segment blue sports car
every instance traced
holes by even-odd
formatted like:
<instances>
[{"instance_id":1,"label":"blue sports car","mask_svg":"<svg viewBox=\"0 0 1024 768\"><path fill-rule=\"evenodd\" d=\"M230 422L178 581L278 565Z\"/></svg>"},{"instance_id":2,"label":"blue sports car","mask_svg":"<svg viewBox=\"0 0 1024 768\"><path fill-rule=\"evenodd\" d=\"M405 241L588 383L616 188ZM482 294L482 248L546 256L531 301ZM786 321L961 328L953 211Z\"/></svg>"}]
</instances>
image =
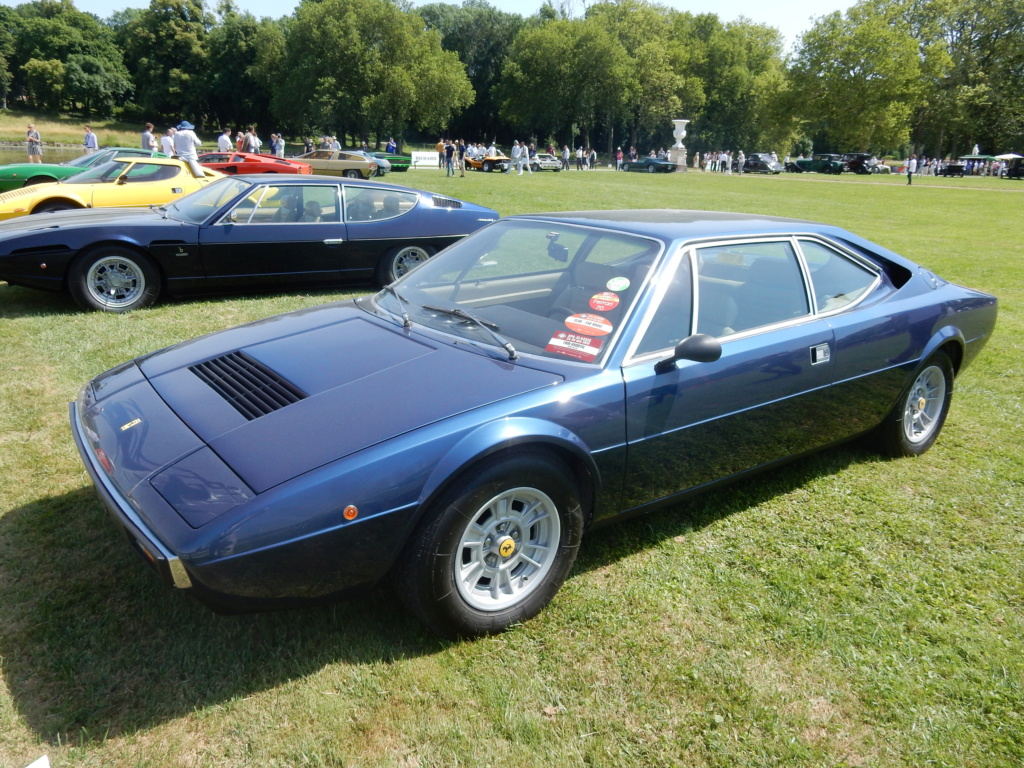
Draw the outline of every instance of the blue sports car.
<instances>
[{"instance_id":1,"label":"blue sports car","mask_svg":"<svg viewBox=\"0 0 1024 768\"><path fill-rule=\"evenodd\" d=\"M534 616L558 591L588 530L862 434L879 450L898 457L920 455L936 441L950 406L955 378L976 358L994 329L998 304L993 296L948 283L920 266L841 229L802 221L736 214L675 211L601 211L509 217L467 237L375 295L286 314L183 343L125 364L87 383L69 411L77 446L102 500L138 550L166 581L221 609L236 610L325 599L369 586L391 573L401 601L430 629L446 638L493 633Z\"/></svg>"},{"instance_id":2,"label":"blue sports car","mask_svg":"<svg viewBox=\"0 0 1024 768\"><path fill-rule=\"evenodd\" d=\"M306 175L265 174L224 178L166 205L151 208L91 209L19 217L0 223L0 279L10 284L69 293L82 308L124 312L152 304L161 296L284 288L376 279L383 286L450 244L498 218L497 211L456 199L391 184Z\"/></svg>"}]
</instances>

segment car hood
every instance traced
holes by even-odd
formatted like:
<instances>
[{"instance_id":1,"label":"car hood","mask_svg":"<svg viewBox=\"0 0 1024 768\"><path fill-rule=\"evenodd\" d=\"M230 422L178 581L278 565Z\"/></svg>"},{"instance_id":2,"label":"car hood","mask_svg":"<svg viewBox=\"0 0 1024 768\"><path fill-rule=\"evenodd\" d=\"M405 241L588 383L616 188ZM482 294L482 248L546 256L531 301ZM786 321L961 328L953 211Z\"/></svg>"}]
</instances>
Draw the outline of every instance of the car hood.
<instances>
[{"instance_id":1,"label":"car hood","mask_svg":"<svg viewBox=\"0 0 1024 768\"><path fill-rule=\"evenodd\" d=\"M179 418L257 493L325 464L410 431L466 411L561 381L559 376L453 346L382 321L347 302L275 318L173 347L139 361L139 367L159 396ZM249 406L237 409L231 399L247 400Z\"/></svg>"},{"instance_id":2,"label":"car hood","mask_svg":"<svg viewBox=\"0 0 1024 768\"><path fill-rule=\"evenodd\" d=\"M16 230L20 234L36 231L82 227L114 227L119 225L136 223L148 217L154 220L163 219L163 215L148 207L136 208L85 208L39 214L0 222L0 233L10 230ZM39 190L39 186L24 189Z\"/></svg>"}]
</instances>

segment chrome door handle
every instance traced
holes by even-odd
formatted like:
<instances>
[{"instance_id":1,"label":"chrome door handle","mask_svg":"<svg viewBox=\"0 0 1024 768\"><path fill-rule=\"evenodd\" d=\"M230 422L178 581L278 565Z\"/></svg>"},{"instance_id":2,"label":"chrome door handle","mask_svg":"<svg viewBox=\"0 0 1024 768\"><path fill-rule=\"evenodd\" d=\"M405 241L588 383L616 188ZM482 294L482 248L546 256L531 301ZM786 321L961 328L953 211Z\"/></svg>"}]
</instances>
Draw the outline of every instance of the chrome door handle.
<instances>
[{"instance_id":1,"label":"chrome door handle","mask_svg":"<svg viewBox=\"0 0 1024 768\"><path fill-rule=\"evenodd\" d=\"M322 242L326 245L338 245L344 243L344 239L338 238L336 239L326 239Z\"/></svg>"}]
</instances>

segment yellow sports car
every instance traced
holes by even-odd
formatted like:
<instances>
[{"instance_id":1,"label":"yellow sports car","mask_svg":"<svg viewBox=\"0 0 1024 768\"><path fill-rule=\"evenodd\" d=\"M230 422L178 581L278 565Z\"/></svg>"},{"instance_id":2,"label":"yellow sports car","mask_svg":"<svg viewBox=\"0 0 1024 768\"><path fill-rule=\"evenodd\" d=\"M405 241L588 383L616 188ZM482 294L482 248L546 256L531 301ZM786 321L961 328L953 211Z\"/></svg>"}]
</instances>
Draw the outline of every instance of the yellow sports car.
<instances>
[{"instance_id":1,"label":"yellow sports car","mask_svg":"<svg viewBox=\"0 0 1024 768\"><path fill-rule=\"evenodd\" d=\"M49 211L96 207L135 207L166 203L198 189L210 182L225 176L220 172L201 166L197 162L178 158L126 157L112 160L62 181L25 187L0 194L0 220Z\"/></svg>"}]
</instances>

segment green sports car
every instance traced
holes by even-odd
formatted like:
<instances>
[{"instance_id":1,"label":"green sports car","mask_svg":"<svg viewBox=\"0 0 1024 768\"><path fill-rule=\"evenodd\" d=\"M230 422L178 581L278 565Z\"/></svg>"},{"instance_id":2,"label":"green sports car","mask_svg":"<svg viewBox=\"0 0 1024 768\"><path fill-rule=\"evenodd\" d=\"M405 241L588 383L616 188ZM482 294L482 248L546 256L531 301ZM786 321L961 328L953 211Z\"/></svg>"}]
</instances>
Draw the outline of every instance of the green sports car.
<instances>
[{"instance_id":1,"label":"green sports car","mask_svg":"<svg viewBox=\"0 0 1024 768\"><path fill-rule=\"evenodd\" d=\"M83 155L67 162L58 164L26 163L17 163L0 166L0 193L35 184L56 182L77 174L84 170L98 165L114 158L144 156L166 157L162 154L138 148L107 147L89 155Z\"/></svg>"},{"instance_id":2,"label":"green sports car","mask_svg":"<svg viewBox=\"0 0 1024 768\"><path fill-rule=\"evenodd\" d=\"M795 169L800 172L814 172L830 174L841 174L844 169L844 164L840 155L836 154L814 154L811 158L805 159L798 159L795 163Z\"/></svg>"},{"instance_id":3,"label":"green sports car","mask_svg":"<svg viewBox=\"0 0 1024 768\"><path fill-rule=\"evenodd\" d=\"M408 171L411 164L411 155L405 155L393 153L381 152L372 152L371 155L377 158L389 160L391 167L391 171L400 172Z\"/></svg>"}]
</instances>

